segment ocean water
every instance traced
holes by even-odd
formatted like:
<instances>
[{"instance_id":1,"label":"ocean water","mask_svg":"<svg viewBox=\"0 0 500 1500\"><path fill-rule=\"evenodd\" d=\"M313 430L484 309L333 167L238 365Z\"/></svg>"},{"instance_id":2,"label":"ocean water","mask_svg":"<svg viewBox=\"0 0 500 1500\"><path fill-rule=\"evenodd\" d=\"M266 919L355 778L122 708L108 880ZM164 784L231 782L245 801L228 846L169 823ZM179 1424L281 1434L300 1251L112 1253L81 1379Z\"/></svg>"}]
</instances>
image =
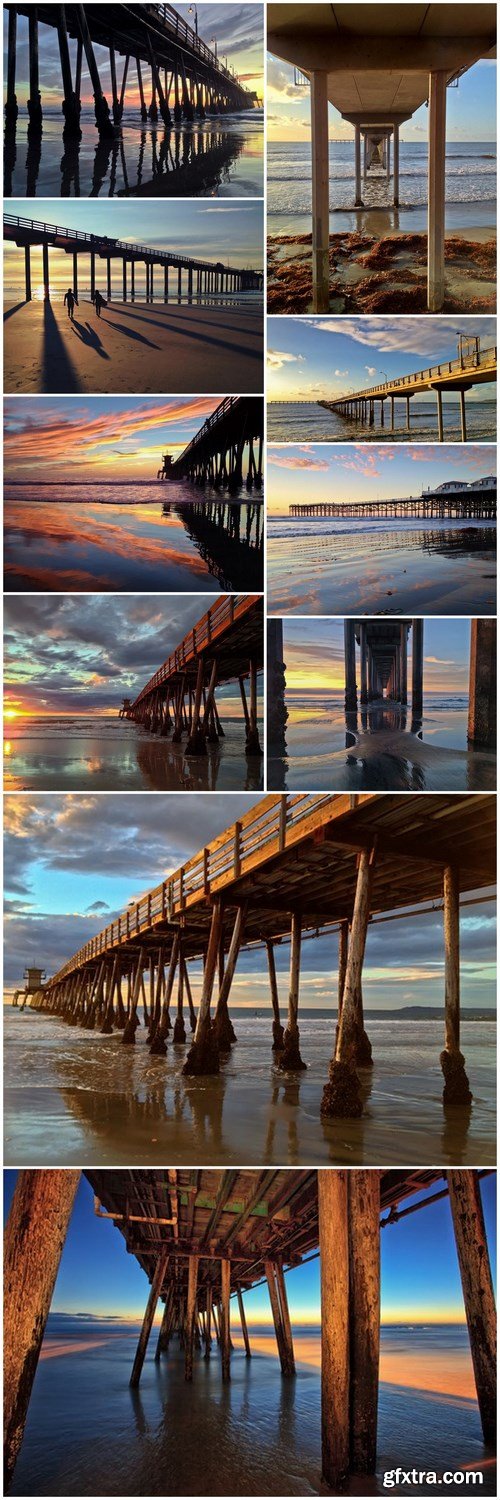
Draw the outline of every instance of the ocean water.
<instances>
[{"instance_id":1,"label":"ocean water","mask_svg":"<svg viewBox=\"0 0 500 1500\"><path fill-rule=\"evenodd\" d=\"M475 526L466 521L370 519L301 518L269 515L267 543L268 609L270 614L392 615L423 614L469 616L493 615L496 611L496 522L482 522Z\"/></svg>"},{"instance_id":2,"label":"ocean water","mask_svg":"<svg viewBox=\"0 0 500 1500\"><path fill-rule=\"evenodd\" d=\"M137 108L125 108L120 131L111 142L99 142L92 109L83 107L81 117L82 140L78 143L62 141L62 115L53 108L44 111L43 133L40 141L28 142L27 113L21 106L15 136L7 135L4 158L4 197L107 197L111 196L248 198L263 196L263 112L256 110L177 125L166 131L160 118L156 126L141 122Z\"/></svg>"},{"instance_id":3,"label":"ocean water","mask_svg":"<svg viewBox=\"0 0 500 1500\"><path fill-rule=\"evenodd\" d=\"M263 505L250 499L246 489L226 500L219 491L197 490L183 481L169 484L153 481L149 483L6 485L4 523L5 588L10 591L132 592L139 588L151 592L206 592L215 584L222 590L261 591L263 582ZM195 503L203 501L205 513L200 515Z\"/></svg>"},{"instance_id":4,"label":"ocean water","mask_svg":"<svg viewBox=\"0 0 500 1500\"><path fill-rule=\"evenodd\" d=\"M306 791L469 791L496 790L497 765L495 752L469 751L467 740L468 696L426 693L422 720L413 721L411 708L378 704L345 714L343 693L321 694L295 690L285 693L288 716L284 748L269 746L267 765L269 790Z\"/></svg>"},{"instance_id":5,"label":"ocean water","mask_svg":"<svg viewBox=\"0 0 500 1500\"><path fill-rule=\"evenodd\" d=\"M336 1016L333 997L331 1015L303 1010L300 1021L301 1051L308 1068L301 1074L280 1074L273 1063L270 1006L252 1011L233 1008L233 1022L238 1039L216 1077L190 1080L181 1076L187 1048L169 1043L166 1059L150 1055L141 1027L134 1048L123 1046L120 1033L107 1036L67 1026L61 1019L4 1005L5 1100L4 1104L6 1165L72 1165L83 1162L90 1166L191 1165L361 1165L486 1165L495 1165L495 1021L468 1020L463 1010L461 1041L474 1100L470 1113L444 1116L439 1056L443 1045L443 1023L437 1019L405 1017L365 1017L373 1049L374 1067L363 1074L364 1113L359 1121L322 1121L320 1104L333 1046ZM200 987L193 973L195 1007ZM287 981L279 980L284 1005Z\"/></svg>"},{"instance_id":6,"label":"ocean water","mask_svg":"<svg viewBox=\"0 0 500 1500\"><path fill-rule=\"evenodd\" d=\"M246 1360L235 1320L230 1382L223 1387L215 1342L209 1362L196 1354L193 1383L186 1389L182 1355L175 1340L157 1365L154 1361L155 1328L138 1390L132 1392L128 1384L139 1328L126 1324L51 1314L35 1379L22 1448L11 1489L13 1495L317 1495L321 1494L320 1335L316 1325L295 1330L296 1377L291 1381L281 1378L274 1337L267 1326L250 1326L252 1359ZM398 1467L457 1471L464 1465L480 1468L483 1478L481 1493L495 1494L494 1459L484 1448L474 1388L467 1333L465 1327L421 1327L397 1325L382 1327L377 1470L375 1478L362 1482L362 1493L383 1493L383 1472ZM463 1493L463 1482L446 1489L451 1496ZM361 1493L354 1480L350 1492Z\"/></svg>"},{"instance_id":7,"label":"ocean water","mask_svg":"<svg viewBox=\"0 0 500 1500\"><path fill-rule=\"evenodd\" d=\"M180 744L173 744L171 738L161 738L132 722L108 716L32 717L9 724L4 744L4 785L7 790L78 791L181 790L210 791L261 790L263 783L263 757L247 757L244 750L245 732L243 720L225 717L223 707L219 704L225 737L216 745L207 745L207 757L187 757L185 753L186 735ZM263 722L259 721L260 739L264 745Z\"/></svg>"},{"instance_id":8,"label":"ocean water","mask_svg":"<svg viewBox=\"0 0 500 1500\"><path fill-rule=\"evenodd\" d=\"M447 228L494 225L496 218L496 154L493 142L447 142L446 184ZM308 142L269 142L267 156L267 205L268 231L270 235L310 232L311 214L311 148ZM371 209L383 209L391 203L392 183L387 183L385 173L381 172L362 183L362 195L367 212L355 211L354 141L330 141L329 158L331 233L359 227L369 229ZM427 143L400 141L400 211L388 210L388 216L407 232L424 227L427 204Z\"/></svg>"},{"instance_id":9,"label":"ocean water","mask_svg":"<svg viewBox=\"0 0 500 1500\"><path fill-rule=\"evenodd\" d=\"M316 401L288 402L270 401L267 408L268 438L270 442L287 443L301 441L346 441L387 443L415 441L437 442L438 438L435 401L411 400L410 434L406 426L406 403L402 400L395 402L395 427L391 430L388 403L386 409L384 429L380 427L378 411L376 415L376 425L372 428L326 409ZM492 400L468 400L466 406L467 438L473 442L494 442L496 437L496 402ZM443 426L446 441L462 441L458 397L445 398L443 402Z\"/></svg>"}]
</instances>

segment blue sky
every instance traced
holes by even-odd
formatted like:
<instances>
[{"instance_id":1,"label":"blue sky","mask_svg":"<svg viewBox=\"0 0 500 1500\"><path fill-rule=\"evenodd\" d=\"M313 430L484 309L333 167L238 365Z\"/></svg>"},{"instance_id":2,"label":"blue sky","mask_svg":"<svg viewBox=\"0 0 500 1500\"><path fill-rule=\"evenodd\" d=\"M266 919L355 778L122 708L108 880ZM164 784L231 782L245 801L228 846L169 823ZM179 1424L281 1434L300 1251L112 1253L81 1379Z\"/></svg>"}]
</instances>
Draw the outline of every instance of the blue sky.
<instances>
[{"instance_id":1,"label":"blue sky","mask_svg":"<svg viewBox=\"0 0 500 1500\"><path fill-rule=\"evenodd\" d=\"M382 316L330 317L269 317L268 322L268 400L293 399L312 400L338 396L382 382L386 376L392 378L418 371L443 360L456 359L459 333L480 337L483 349L495 344L495 318L453 317L401 317L394 319ZM467 402L495 398L495 384L473 387L467 394ZM457 404L456 392L443 398ZM436 397L431 391L425 399L435 404Z\"/></svg>"},{"instance_id":2,"label":"blue sky","mask_svg":"<svg viewBox=\"0 0 500 1500\"><path fill-rule=\"evenodd\" d=\"M463 1304L449 1204L444 1199L381 1232L382 1274L382 1321L463 1321ZM63 1253L51 1310L70 1313L87 1312L102 1316L142 1317L148 1293L147 1279L134 1257L127 1254L122 1237L109 1220L98 1221L93 1212L93 1194L87 1179L82 1176ZM317 1259L286 1274L291 1316L299 1322L319 1320L319 1263ZM495 1264L495 1179L493 1175L482 1180L481 1189L493 1272ZM269 1300L266 1286L245 1296L249 1321L269 1320ZM9 1209L17 1173L8 1170L4 1175L5 1212ZM236 1302L232 1303L232 1317L237 1322Z\"/></svg>"},{"instance_id":3,"label":"blue sky","mask_svg":"<svg viewBox=\"0 0 500 1500\"><path fill-rule=\"evenodd\" d=\"M63 795L6 795L5 799L5 989L18 985L27 963L40 964L51 974L133 900L166 877L256 804L255 794L179 794ZM366 1012L378 1009L390 1011L406 1005L444 1006L444 955L442 913L435 910L403 923L371 925L368 932L363 988ZM483 902L461 916L461 995L464 1014L470 1006L491 1009L495 1004L495 904ZM329 934L304 943L301 1008L321 1007L328 1016L336 1006L337 938ZM251 950L241 954L231 995L232 1008L268 1004L269 986L265 952ZM285 942L275 950L281 998L284 1004L288 989L289 945ZM200 994L200 967L192 965L195 1004Z\"/></svg>"},{"instance_id":4,"label":"blue sky","mask_svg":"<svg viewBox=\"0 0 500 1500\"><path fill-rule=\"evenodd\" d=\"M267 503L269 514L287 515L290 503L329 501L346 502L371 501L420 495L423 490L453 479L472 483L475 479L496 473L496 452L495 447L451 444L427 445L410 444L386 445L379 448L375 441L372 445L326 444L268 445Z\"/></svg>"},{"instance_id":5,"label":"blue sky","mask_svg":"<svg viewBox=\"0 0 500 1500\"><path fill-rule=\"evenodd\" d=\"M447 92L447 142L488 142L496 139L496 63L485 60L474 65L459 79L458 88L449 88ZM294 84L294 69L289 65L270 56L268 62L267 81L269 134L271 140L310 140L310 108L309 89L297 88ZM428 111L424 104L401 128L401 141L426 142L428 130ZM341 117L336 107L329 105L329 134L331 140L352 140L354 135L353 127Z\"/></svg>"}]
</instances>

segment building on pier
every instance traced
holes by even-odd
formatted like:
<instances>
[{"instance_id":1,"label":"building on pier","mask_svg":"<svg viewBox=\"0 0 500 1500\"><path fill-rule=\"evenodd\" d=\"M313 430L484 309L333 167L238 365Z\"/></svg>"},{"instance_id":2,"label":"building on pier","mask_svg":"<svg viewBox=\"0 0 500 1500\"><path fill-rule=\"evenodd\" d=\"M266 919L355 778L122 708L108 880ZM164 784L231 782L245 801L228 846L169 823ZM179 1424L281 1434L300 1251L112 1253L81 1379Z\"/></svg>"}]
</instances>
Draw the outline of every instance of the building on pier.
<instances>
[{"instance_id":1,"label":"building on pier","mask_svg":"<svg viewBox=\"0 0 500 1500\"><path fill-rule=\"evenodd\" d=\"M155 1366L183 1357L186 1403L192 1383L203 1379L203 1360L220 1361L220 1379L211 1396L223 1412L221 1396L235 1362L231 1336L231 1312L237 1303L245 1359L252 1359L251 1329L246 1318L247 1296L259 1285L267 1286L282 1379L290 1385L287 1406L293 1415L294 1333L286 1282L291 1271L297 1286L303 1266L312 1258L320 1258L321 1414L321 1475L328 1492L343 1493L357 1477L356 1490L377 1470L377 1415L380 1375L381 1235L395 1236L397 1223L411 1214L427 1214L438 1200L448 1201L451 1238L444 1238L442 1255L457 1254L478 1407L485 1445L494 1449L496 1430L495 1298L481 1191L482 1172L468 1169L379 1171L372 1169L267 1170L164 1169L92 1170L85 1173L94 1191L94 1210L99 1220L111 1221L123 1242L123 1253L134 1256L149 1282L149 1293L132 1369L123 1368L122 1379L137 1391L150 1345L154 1319L160 1303L161 1323L154 1340ZM6 1229L4 1329L7 1485L11 1481L22 1443L34 1380L61 1257L71 1219L80 1173L73 1170L27 1170L19 1172ZM392 1244L395 1265L402 1249ZM439 1467L429 1452L427 1467Z\"/></svg>"},{"instance_id":2,"label":"building on pier","mask_svg":"<svg viewBox=\"0 0 500 1500\"><path fill-rule=\"evenodd\" d=\"M409 519L465 519L496 520L497 478L493 475L482 479L466 482L452 480L433 488L423 489L420 496L397 497L385 500L341 502L331 501L293 503L289 505L289 515L295 518L333 517L354 519L362 517Z\"/></svg>"}]
</instances>

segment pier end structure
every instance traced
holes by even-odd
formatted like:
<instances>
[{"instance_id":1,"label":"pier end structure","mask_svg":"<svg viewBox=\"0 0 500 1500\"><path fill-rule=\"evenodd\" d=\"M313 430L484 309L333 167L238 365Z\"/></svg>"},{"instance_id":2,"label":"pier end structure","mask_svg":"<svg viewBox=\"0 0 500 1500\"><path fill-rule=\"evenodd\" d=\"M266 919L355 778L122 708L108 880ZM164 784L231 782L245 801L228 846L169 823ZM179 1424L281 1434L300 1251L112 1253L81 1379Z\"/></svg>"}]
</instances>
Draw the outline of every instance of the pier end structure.
<instances>
[{"instance_id":1,"label":"pier end structure","mask_svg":"<svg viewBox=\"0 0 500 1500\"><path fill-rule=\"evenodd\" d=\"M373 1062L363 1009L363 967L369 922L398 912L398 920L410 920L437 901L445 914L444 1047L440 1057L445 1079L443 1105L469 1108L470 1092L460 1045L460 984L459 905L470 893L490 899L496 880L494 799L488 794L440 795L362 793L354 795L264 796L243 817L86 944L32 997L31 1008L88 1029L117 1029L126 1043L133 1043L142 1024L151 1050L164 1053L171 1024L170 1008L181 968L184 994L190 961L202 962L202 988L198 1010L189 1006L194 1037L182 1071L188 1078L215 1073L234 1036L229 1027L231 987L240 952L251 947L265 948L269 966L273 1050L277 1066L291 1074L304 1063L299 1044L301 949L307 935L341 932L338 1024L333 1029L329 1075L321 1104L321 1117L356 1117L363 1112L363 1070ZM290 943L290 989L286 1027L281 1020L274 954L277 943ZM149 998L143 980L149 976Z\"/></svg>"},{"instance_id":2,"label":"pier end structure","mask_svg":"<svg viewBox=\"0 0 500 1500\"><path fill-rule=\"evenodd\" d=\"M215 1335L222 1387L230 1378L234 1352L231 1334L231 1304L237 1301L245 1359L252 1358L244 1298L255 1287L267 1284L282 1378L287 1382L292 1403L295 1368L294 1334L287 1293L287 1274L293 1270L295 1283L301 1266L319 1255L321 1306L321 1462L323 1482L336 1493L352 1480L376 1472L381 1301L380 1237L409 1215L431 1212L436 1201L449 1199L468 1328L478 1406L486 1445L494 1446L496 1421L495 1304L480 1184L482 1173L468 1169L395 1170L355 1169L283 1170L165 1169L87 1170L97 1218L111 1221L144 1273L150 1290L130 1380L133 1389L139 1386L159 1300L164 1306L154 1354L155 1364L182 1355L187 1388L198 1378L200 1361L212 1358ZM21 1446L35 1371L80 1173L56 1170L21 1170L6 1227L5 1330L8 1484Z\"/></svg>"},{"instance_id":3,"label":"pier end structure","mask_svg":"<svg viewBox=\"0 0 500 1500\"><path fill-rule=\"evenodd\" d=\"M74 292L78 296L78 263L81 256L88 256L91 299L95 298L97 269L100 263L102 271L106 270L106 299L112 301L112 266L114 262L121 263L121 288L119 300L127 301L127 265L134 272L137 265L144 265L146 272L146 302L154 301L153 274L155 265L164 270L163 303L179 302L184 295L189 303L202 296L227 292L231 285L236 291L263 290L263 272L227 266L221 261L211 262L194 258L187 254L181 254L72 229L21 216L4 213L3 240L25 250L25 301L31 301L31 251L33 247L42 247L44 299L50 301L51 294L49 249L55 249L71 257L71 277ZM175 291L166 273L173 267L177 273ZM130 289L131 301L135 299L135 282L132 273Z\"/></svg>"},{"instance_id":4,"label":"pier end structure","mask_svg":"<svg viewBox=\"0 0 500 1500\"><path fill-rule=\"evenodd\" d=\"M15 131L18 114L16 81L20 18L28 19L29 97L27 102L30 134L42 135L43 117L39 60L39 25L56 30L61 73L61 111L64 119L63 138L80 140L82 67L85 60L93 96L96 129L101 139L113 138L121 126L128 88L135 67L139 91L141 119L156 124L160 114L166 130L183 120L189 123L206 116L239 113L255 107L255 96L216 53L171 5L150 5L40 4L36 5L9 3L5 118L7 130ZM96 47L108 53L112 96L110 105L103 89L99 61L102 54Z\"/></svg>"},{"instance_id":5,"label":"pier end structure","mask_svg":"<svg viewBox=\"0 0 500 1500\"><path fill-rule=\"evenodd\" d=\"M279 60L294 65L311 85L313 311L321 313L330 311L329 264L329 166L328 103L334 105L342 117L353 126L355 145L355 207L362 207L361 145L364 140L364 179L375 165L390 178L390 145L393 140L393 203L399 202L399 131L422 104L428 103L428 170L429 174L427 276L427 307L430 312L442 312L445 294L445 203L446 89L479 59L496 57L496 6L490 3L469 10L463 6L451 16L448 4L415 5L411 13L389 4L357 8L345 4L301 6L271 2L268 6L268 50Z\"/></svg>"}]
</instances>

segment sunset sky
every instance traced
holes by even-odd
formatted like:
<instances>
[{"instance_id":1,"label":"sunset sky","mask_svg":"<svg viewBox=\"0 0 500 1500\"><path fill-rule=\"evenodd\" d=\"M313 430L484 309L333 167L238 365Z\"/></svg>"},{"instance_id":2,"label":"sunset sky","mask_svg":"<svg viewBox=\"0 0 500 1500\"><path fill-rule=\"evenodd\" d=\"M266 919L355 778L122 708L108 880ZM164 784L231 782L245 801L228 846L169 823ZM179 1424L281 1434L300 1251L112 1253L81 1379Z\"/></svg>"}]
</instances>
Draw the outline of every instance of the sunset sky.
<instances>
[{"instance_id":1,"label":"sunset sky","mask_svg":"<svg viewBox=\"0 0 500 1500\"><path fill-rule=\"evenodd\" d=\"M208 798L185 792L179 794L59 795L8 794L5 798L5 885L6 889L5 978L7 990L18 985L27 963L43 965L50 974L138 897L177 869L257 803L256 795L212 793ZM363 988L366 1011L418 1004L443 1006L444 964L442 913L436 910L403 923L372 924L368 932ZM495 1006L495 920L493 903L484 901L461 914L462 1009ZM304 942L301 1007L324 1006L327 1014L336 1006L337 937L328 935ZM250 950L240 956L231 997L232 1006L253 1007L269 1003L269 985L265 953ZM288 988L289 944L276 948L281 997L285 1004ZM200 970L193 965L194 993L199 996Z\"/></svg>"},{"instance_id":2,"label":"sunset sky","mask_svg":"<svg viewBox=\"0 0 500 1500\"><path fill-rule=\"evenodd\" d=\"M268 445L267 503L269 515L287 515L290 503L317 502L354 502L420 495L423 490L453 479L469 482L496 472L496 451L488 445L463 447L457 444L423 445L404 444L378 446L375 441L372 445L323 444L299 444L292 446Z\"/></svg>"},{"instance_id":3,"label":"sunset sky","mask_svg":"<svg viewBox=\"0 0 500 1500\"><path fill-rule=\"evenodd\" d=\"M386 377L393 379L457 357L459 333L473 337L480 335L482 349L496 344L495 318L413 317L388 318L384 316L302 317L269 317L268 322L268 400L317 400L333 398L383 382ZM467 404L472 400L495 400L495 382L471 388L467 393ZM457 394L444 392L443 400L458 404ZM436 404L435 394L430 392L417 398Z\"/></svg>"},{"instance_id":4,"label":"sunset sky","mask_svg":"<svg viewBox=\"0 0 500 1500\"><path fill-rule=\"evenodd\" d=\"M75 715L116 714L125 696L133 698L210 607L221 599L221 595L191 596L93 596L48 595L7 598L4 612L5 708L9 735L15 728L15 720L26 715ZM216 700L230 716L242 717L243 710L237 683L219 687Z\"/></svg>"},{"instance_id":5,"label":"sunset sky","mask_svg":"<svg viewBox=\"0 0 500 1500\"><path fill-rule=\"evenodd\" d=\"M252 4L211 4L198 0L198 35L213 50L216 37L218 56L232 68L250 90L255 91L262 97L263 87L263 15L261 6ZM39 24L40 78L43 108L59 111L61 99L61 78L57 31L53 28ZM20 15L18 21L17 75L16 83L20 104L24 104L29 92L28 18ZM103 90L110 103L112 97L109 57L107 50L97 45L95 49ZM140 101L135 67L131 65L126 95L126 108L138 106ZM84 58L81 96L82 104L93 105L93 93ZM194 11L191 5L180 3L175 8L194 30ZM123 60L117 56L117 69L119 84L122 74ZM75 57L76 43L70 39L71 60ZM143 63L146 94L148 87L148 70ZM7 11L4 15L4 39L7 35Z\"/></svg>"},{"instance_id":6,"label":"sunset sky","mask_svg":"<svg viewBox=\"0 0 500 1500\"><path fill-rule=\"evenodd\" d=\"M91 396L83 398L22 397L4 400L4 461L6 482L102 480L155 480L165 450L178 456L217 406L219 398L206 397L142 399L138 397Z\"/></svg>"},{"instance_id":7,"label":"sunset sky","mask_svg":"<svg viewBox=\"0 0 500 1500\"><path fill-rule=\"evenodd\" d=\"M263 216L261 203L195 200L169 201L167 210L162 203L127 198L90 200L43 200L43 219L45 223L160 250L168 250L210 262L220 262L239 268L261 269L263 262ZM24 286L24 250L9 242L4 245L4 284L6 299ZM72 258L61 249L49 249L49 260L51 292L56 296L72 284ZM35 247L31 253L33 298L43 295L42 247ZM88 287L90 279L90 258L84 252L79 258L79 290L83 292ZM117 288L121 301L121 259L115 259L112 269L112 291ZM96 264L96 285L106 289L106 262L98 257ZM9 200L9 214L27 216L26 200ZM143 268L137 267L136 296L141 295L145 276Z\"/></svg>"},{"instance_id":8,"label":"sunset sky","mask_svg":"<svg viewBox=\"0 0 500 1500\"><path fill-rule=\"evenodd\" d=\"M496 65L493 61L485 60L477 63L460 77L458 87L447 91L447 140L450 144L456 142L483 142L494 141L496 137ZM297 87L294 82L294 68L290 65L269 55L267 73L268 133L270 141L310 141L310 87ZM403 142L426 143L428 131L428 111L423 105L412 117L401 125L401 138ZM329 105L329 141L354 141L353 125L343 119L336 108Z\"/></svg>"},{"instance_id":9,"label":"sunset sky","mask_svg":"<svg viewBox=\"0 0 500 1500\"><path fill-rule=\"evenodd\" d=\"M449 1204L446 1198L381 1231L382 1288L382 1323L464 1323L463 1301ZM122 1236L109 1220L98 1221L93 1212L93 1194L87 1179L82 1176L63 1253L52 1302L53 1312L84 1313L98 1317L142 1318L148 1294L148 1281L134 1256L127 1254ZM287 1273L286 1280L291 1316L295 1325L320 1322L319 1259L315 1259ZM495 1275L495 1179L493 1174L481 1180L481 1189L492 1269ZM248 1323L272 1323L267 1288L262 1286L244 1295ZM7 1170L5 1176L5 1208L8 1213L17 1173ZM231 1300L231 1322L239 1326L236 1299Z\"/></svg>"},{"instance_id":10,"label":"sunset sky","mask_svg":"<svg viewBox=\"0 0 500 1500\"><path fill-rule=\"evenodd\" d=\"M286 669L287 699L297 703L303 703L326 691L344 690L345 684L344 644L344 620L308 617L301 619L285 618L283 622L284 650ZM424 623L424 698L428 693L467 694L468 688L470 633L470 619L426 619ZM411 675L411 646L412 636L410 632L409 643L409 671ZM356 653L359 686L359 647Z\"/></svg>"}]
</instances>

